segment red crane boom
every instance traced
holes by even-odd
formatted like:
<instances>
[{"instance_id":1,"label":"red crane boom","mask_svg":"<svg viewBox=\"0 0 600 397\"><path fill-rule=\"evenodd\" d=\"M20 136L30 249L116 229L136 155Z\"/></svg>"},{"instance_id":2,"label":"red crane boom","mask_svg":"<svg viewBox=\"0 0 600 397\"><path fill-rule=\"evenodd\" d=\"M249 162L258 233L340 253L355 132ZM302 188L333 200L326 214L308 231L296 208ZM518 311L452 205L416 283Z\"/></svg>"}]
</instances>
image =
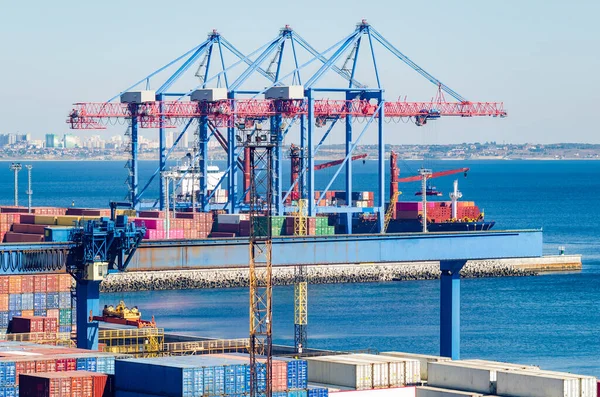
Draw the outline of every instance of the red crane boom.
<instances>
[{"instance_id":1,"label":"red crane boom","mask_svg":"<svg viewBox=\"0 0 600 397\"><path fill-rule=\"evenodd\" d=\"M335 160L328 162L320 164L314 166L314 170L320 170L344 163L344 159L337 159L339 160ZM356 155L351 157L351 161L354 161L366 158L369 155L365 154L359 154L361 155Z\"/></svg>"},{"instance_id":2,"label":"red crane boom","mask_svg":"<svg viewBox=\"0 0 600 397\"><path fill-rule=\"evenodd\" d=\"M460 173L467 173L469 170L469 168L460 168L458 169L450 170L432 173L431 175L427 176L427 179L435 178ZM421 181L423 177L420 175L416 175L418 176L414 176L402 178L401 178L396 181L402 183L404 182L408 182Z\"/></svg>"}]
</instances>

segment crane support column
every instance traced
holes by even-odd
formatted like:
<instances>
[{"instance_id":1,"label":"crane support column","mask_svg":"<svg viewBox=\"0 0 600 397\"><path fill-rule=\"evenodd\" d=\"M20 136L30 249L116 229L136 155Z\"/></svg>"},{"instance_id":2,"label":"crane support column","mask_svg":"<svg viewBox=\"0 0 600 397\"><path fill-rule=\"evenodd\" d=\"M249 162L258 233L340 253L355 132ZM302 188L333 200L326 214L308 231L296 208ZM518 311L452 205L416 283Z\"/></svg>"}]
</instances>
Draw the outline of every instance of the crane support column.
<instances>
[{"instance_id":1,"label":"crane support column","mask_svg":"<svg viewBox=\"0 0 600 397\"><path fill-rule=\"evenodd\" d=\"M99 326L97 321L92 321L91 316L99 314L99 303L100 285L101 281L85 280L77 280L76 286L77 302L76 309L77 331L77 347L83 349L98 350L98 332Z\"/></svg>"},{"instance_id":2,"label":"crane support column","mask_svg":"<svg viewBox=\"0 0 600 397\"><path fill-rule=\"evenodd\" d=\"M315 124L313 91L309 89L304 92L308 100L307 119L307 164L305 169L307 174L307 182L308 216L312 217L316 215L315 200L314 159L313 129Z\"/></svg>"},{"instance_id":3,"label":"crane support column","mask_svg":"<svg viewBox=\"0 0 600 397\"><path fill-rule=\"evenodd\" d=\"M383 132L383 127L385 114L384 112L383 93L381 90L378 97L380 105L378 115L378 192L378 211L379 231L380 233L384 232L385 204L385 144Z\"/></svg>"},{"instance_id":4,"label":"crane support column","mask_svg":"<svg viewBox=\"0 0 600 397\"><path fill-rule=\"evenodd\" d=\"M346 205L350 207L352 204L352 194L353 190L352 181L352 163L354 163L350 160L346 162L345 169L346 173L345 178L346 200ZM352 144L352 126L353 116L347 116L346 119L345 156L347 157L351 156ZM350 213L350 216L347 216L346 227L346 234L352 234L352 218ZM351 100L354 98L346 92L346 100Z\"/></svg>"},{"instance_id":5,"label":"crane support column","mask_svg":"<svg viewBox=\"0 0 600 397\"><path fill-rule=\"evenodd\" d=\"M274 155L274 176L273 174L274 182L274 202L277 216L282 216L284 213L283 207L282 184L282 180L281 176L283 175L282 142L283 138L281 124L282 126L282 119L281 115L276 115L271 117L270 124L271 132L271 139L275 140Z\"/></svg>"},{"instance_id":6,"label":"crane support column","mask_svg":"<svg viewBox=\"0 0 600 397\"><path fill-rule=\"evenodd\" d=\"M139 152L138 143L138 131L137 104L130 104L130 111L132 115L131 120L131 155L130 162L131 160L130 169L130 198L133 208L137 208L138 204L138 150Z\"/></svg>"},{"instance_id":7,"label":"crane support column","mask_svg":"<svg viewBox=\"0 0 600 397\"><path fill-rule=\"evenodd\" d=\"M450 357L454 360L460 359L460 271L466 263L466 260L453 260L449 261L440 261L441 278L440 291L440 355L446 357Z\"/></svg>"},{"instance_id":8,"label":"crane support column","mask_svg":"<svg viewBox=\"0 0 600 397\"><path fill-rule=\"evenodd\" d=\"M229 169L228 184L228 209L230 214L236 213L238 212L237 197L237 168L236 141L236 129L234 125L230 125L227 130L228 134L227 141L228 141L227 154L227 165ZM227 95L231 99L235 99L235 94L231 92ZM235 101L232 101L232 111L235 112Z\"/></svg>"},{"instance_id":9,"label":"crane support column","mask_svg":"<svg viewBox=\"0 0 600 397\"><path fill-rule=\"evenodd\" d=\"M161 115L159 125L159 176L165 169L167 159L166 152L166 130L164 126L165 118ZM161 211L164 210L165 204L168 197L164 197L164 182L163 178L159 178L159 207ZM164 100L164 96L161 94L156 95L156 100L160 102L159 108L162 115L163 112L163 106L162 101Z\"/></svg>"},{"instance_id":10,"label":"crane support column","mask_svg":"<svg viewBox=\"0 0 600 397\"><path fill-rule=\"evenodd\" d=\"M208 159L208 116L201 116L198 121L199 123L199 145L198 149L199 153L199 197L200 207L203 212L209 212L210 206L207 200L208 194L207 187L208 175L207 177ZM193 188L194 183L192 180L192 194L195 194ZM189 165L193 168L194 164Z\"/></svg>"}]
</instances>

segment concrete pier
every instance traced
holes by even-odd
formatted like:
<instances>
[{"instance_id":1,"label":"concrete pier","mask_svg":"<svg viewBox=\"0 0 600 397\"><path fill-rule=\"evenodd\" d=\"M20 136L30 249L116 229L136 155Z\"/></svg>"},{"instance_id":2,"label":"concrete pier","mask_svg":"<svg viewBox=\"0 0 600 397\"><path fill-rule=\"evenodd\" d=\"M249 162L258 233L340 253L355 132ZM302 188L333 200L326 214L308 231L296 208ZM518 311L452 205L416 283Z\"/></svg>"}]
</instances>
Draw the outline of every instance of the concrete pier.
<instances>
[{"instance_id":1,"label":"concrete pier","mask_svg":"<svg viewBox=\"0 0 600 397\"><path fill-rule=\"evenodd\" d=\"M143 272L129 272L109 275L102 283L101 288L102 292L117 292L155 290L220 288L245 287L248 285L248 269L240 268L223 268L188 270ZM428 262L371 263L337 265L307 266L308 276L310 284L376 282L414 280L428 280L440 278L439 262L430 261ZM522 276L530 276L546 271L581 270L581 257L576 255L562 255L537 258L523 258L469 261L461 272L462 278ZM290 285L294 283L294 267L278 266L273 269L273 278L275 285Z\"/></svg>"}]
</instances>

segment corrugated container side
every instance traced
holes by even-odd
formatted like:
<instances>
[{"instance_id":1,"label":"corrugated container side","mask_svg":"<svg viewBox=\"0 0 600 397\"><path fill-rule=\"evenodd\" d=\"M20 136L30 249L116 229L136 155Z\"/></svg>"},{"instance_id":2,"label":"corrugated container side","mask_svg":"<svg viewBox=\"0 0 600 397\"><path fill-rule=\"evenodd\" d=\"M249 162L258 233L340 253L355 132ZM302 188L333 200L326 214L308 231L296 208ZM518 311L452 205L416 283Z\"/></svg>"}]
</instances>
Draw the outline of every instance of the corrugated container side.
<instances>
[{"instance_id":1,"label":"corrugated container side","mask_svg":"<svg viewBox=\"0 0 600 397\"><path fill-rule=\"evenodd\" d=\"M8 294L10 289L9 284L10 284L9 279L10 276L0 276L0 294Z\"/></svg>"},{"instance_id":2,"label":"corrugated container side","mask_svg":"<svg viewBox=\"0 0 600 397\"><path fill-rule=\"evenodd\" d=\"M46 290L47 276L45 275L35 275L34 278L34 293L44 293L44 294L48 291Z\"/></svg>"},{"instance_id":3,"label":"corrugated container side","mask_svg":"<svg viewBox=\"0 0 600 397\"><path fill-rule=\"evenodd\" d=\"M455 362L442 362L442 363L428 362L428 385L436 387L476 392L487 394L495 394L496 390L496 370L485 368L479 368L472 365L463 364L459 364Z\"/></svg>"},{"instance_id":4,"label":"corrugated container side","mask_svg":"<svg viewBox=\"0 0 600 397\"><path fill-rule=\"evenodd\" d=\"M34 308L34 297L33 293L23 293L21 296L21 310L33 310Z\"/></svg>"},{"instance_id":5,"label":"corrugated container side","mask_svg":"<svg viewBox=\"0 0 600 397\"><path fill-rule=\"evenodd\" d=\"M143 360L117 360L115 364L115 386L118 391L130 391L140 393L149 393L166 396L186 396L191 395L189 388L191 388L193 376L193 367L188 365L176 364L169 360L164 360L162 365L155 361ZM206 377L206 371L204 375Z\"/></svg>"},{"instance_id":6,"label":"corrugated container side","mask_svg":"<svg viewBox=\"0 0 600 397\"><path fill-rule=\"evenodd\" d=\"M520 371L505 371L501 370L497 372L497 393L500 395L531 397L580 397L581 395L579 379L572 377L562 377L548 374Z\"/></svg>"},{"instance_id":7,"label":"corrugated container side","mask_svg":"<svg viewBox=\"0 0 600 397\"><path fill-rule=\"evenodd\" d=\"M335 360L359 364L366 364L371 366L371 371L372 381L371 388L390 388L389 371L389 361L383 360L379 360L378 358L371 355L363 355L353 354L351 355L345 355L335 356Z\"/></svg>"},{"instance_id":8,"label":"corrugated container side","mask_svg":"<svg viewBox=\"0 0 600 397\"><path fill-rule=\"evenodd\" d=\"M421 386L416 388L416 397L481 397L484 395L479 393L473 392L467 392L448 389L439 388L426 386Z\"/></svg>"},{"instance_id":9,"label":"corrugated container side","mask_svg":"<svg viewBox=\"0 0 600 397\"><path fill-rule=\"evenodd\" d=\"M308 381L329 384L334 384L351 387L357 390L372 389L372 372L371 365L363 363L359 363L337 362L331 359L332 356L321 357L307 358L308 366Z\"/></svg>"}]
</instances>

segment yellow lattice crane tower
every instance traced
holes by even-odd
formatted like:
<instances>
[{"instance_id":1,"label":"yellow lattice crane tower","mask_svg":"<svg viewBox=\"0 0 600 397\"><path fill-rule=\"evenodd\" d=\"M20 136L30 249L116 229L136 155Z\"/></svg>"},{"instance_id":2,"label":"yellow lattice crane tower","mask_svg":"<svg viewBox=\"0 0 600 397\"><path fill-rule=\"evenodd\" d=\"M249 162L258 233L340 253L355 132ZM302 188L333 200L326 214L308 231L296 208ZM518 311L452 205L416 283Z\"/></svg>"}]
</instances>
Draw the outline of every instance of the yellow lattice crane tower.
<instances>
[{"instance_id":1,"label":"yellow lattice crane tower","mask_svg":"<svg viewBox=\"0 0 600 397\"><path fill-rule=\"evenodd\" d=\"M263 394L267 397L272 397L272 264L271 260L272 240L273 187L274 183L273 174L274 155L278 140L277 135L273 136L260 130L255 130L251 132L246 132L237 140L243 145L250 157L250 209L249 280L250 291L249 302L250 327L249 340L250 366L250 397L258 397ZM265 390L259 390L257 359L260 355L265 357L266 375L266 385Z\"/></svg>"},{"instance_id":2,"label":"yellow lattice crane tower","mask_svg":"<svg viewBox=\"0 0 600 397\"><path fill-rule=\"evenodd\" d=\"M303 348L306 348L307 336L307 324L308 320L307 307L307 291L308 287L307 274L307 270L305 264L299 264L295 266L294 303L294 332L295 350L297 354L302 354ZM308 220L307 211L308 203L306 199L300 199L298 202L298 210L294 218L294 235L299 236L307 236Z\"/></svg>"}]
</instances>

